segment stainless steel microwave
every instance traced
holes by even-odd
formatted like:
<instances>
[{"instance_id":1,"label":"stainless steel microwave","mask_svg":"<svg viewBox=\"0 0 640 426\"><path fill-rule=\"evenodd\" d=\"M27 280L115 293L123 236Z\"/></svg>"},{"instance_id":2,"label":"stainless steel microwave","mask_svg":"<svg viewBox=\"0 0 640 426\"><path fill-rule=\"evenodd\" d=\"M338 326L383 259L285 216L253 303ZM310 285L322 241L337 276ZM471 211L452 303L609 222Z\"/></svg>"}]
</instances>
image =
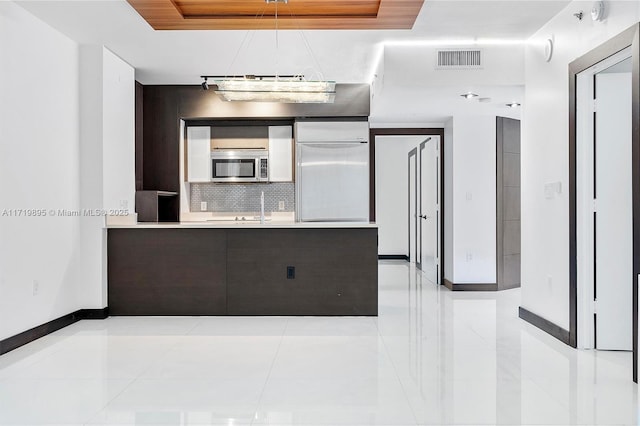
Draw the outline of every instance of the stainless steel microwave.
<instances>
[{"instance_id":1,"label":"stainless steel microwave","mask_svg":"<svg viewBox=\"0 0 640 426\"><path fill-rule=\"evenodd\" d=\"M268 181L268 150L254 150L248 149L228 150L224 149L222 150L216 150L211 152L212 175L210 179L214 182L264 182Z\"/></svg>"}]
</instances>

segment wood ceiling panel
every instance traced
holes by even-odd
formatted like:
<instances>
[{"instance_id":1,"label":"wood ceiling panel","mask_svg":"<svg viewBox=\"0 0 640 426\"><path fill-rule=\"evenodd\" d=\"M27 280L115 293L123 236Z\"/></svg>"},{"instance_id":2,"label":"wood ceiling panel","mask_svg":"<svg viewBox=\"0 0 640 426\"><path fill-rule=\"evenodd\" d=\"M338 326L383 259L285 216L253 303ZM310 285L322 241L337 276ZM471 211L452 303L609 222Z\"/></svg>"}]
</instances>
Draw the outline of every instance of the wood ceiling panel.
<instances>
[{"instance_id":1,"label":"wood ceiling panel","mask_svg":"<svg viewBox=\"0 0 640 426\"><path fill-rule=\"evenodd\" d=\"M246 0L242 1L232 0L174 0L174 4L185 18L255 18L263 16L275 17L276 3L267 3L263 0ZM318 0L298 0L286 4L282 3L277 6L279 19L285 19L299 17L376 17L379 10L380 0L347 0L339 2Z\"/></svg>"},{"instance_id":2,"label":"wood ceiling panel","mask_svg":"<svg viewBox=\"0 0 640 426\"><path fill-rule=\"evenodd\" d=\"M288 4L279 3L278 8L278 28L283 29L411 29L420 10L424 0L289 0ZM244 1L230 0L126 0L155 30L230 30L253 29L275 29L275 4L266 4L264 0L248 0Z\"/></svg>"}]
</instances>

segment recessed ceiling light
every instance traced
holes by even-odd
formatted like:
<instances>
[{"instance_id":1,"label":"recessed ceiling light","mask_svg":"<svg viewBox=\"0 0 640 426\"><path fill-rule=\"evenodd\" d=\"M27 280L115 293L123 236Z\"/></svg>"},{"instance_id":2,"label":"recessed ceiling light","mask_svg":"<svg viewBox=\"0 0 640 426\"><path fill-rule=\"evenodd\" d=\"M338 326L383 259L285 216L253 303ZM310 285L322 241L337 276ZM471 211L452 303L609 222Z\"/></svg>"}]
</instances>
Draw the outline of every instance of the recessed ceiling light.
<instances>
[{"instance_id":1,"label":"recessed ceiling light","mask_svg":"<svg viewBox=\"0 0 640 426\"><path fill-rule=\"evenodd\" d=\"M472 99L477 97L480 96L476 94L471 92L468 92L466 93L459 96L466 98L467 99Z\"/></svg>"},{"instance_id":2,"label":"recessed ceiling light","mask_svg":"<svg viewBox=\"0 0 640 426\"><path fill-rule=\"evenodd\" d=\"M511 108L516 108L521 106L521 104L516 102L511 102L513 103L508 103L505 105Z\"/></svg>"}]
</instances>

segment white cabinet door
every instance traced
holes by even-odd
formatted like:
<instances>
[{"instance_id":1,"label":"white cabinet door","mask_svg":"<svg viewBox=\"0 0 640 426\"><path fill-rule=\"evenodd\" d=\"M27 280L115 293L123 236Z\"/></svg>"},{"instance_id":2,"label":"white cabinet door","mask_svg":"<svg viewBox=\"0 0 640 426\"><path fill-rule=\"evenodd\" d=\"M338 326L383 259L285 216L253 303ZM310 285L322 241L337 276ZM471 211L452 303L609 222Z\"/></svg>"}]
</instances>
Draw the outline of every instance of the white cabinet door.
<instances>
[{"instance_id":1,"label":"white cabinet door","mask_svg":"<svg viewBox=\"0 0 640 426\"><path fill-rule=\"evenodd\" d=\"M209 126L196 126L187 128L187 145L188 155L187 160L188 182L211 182L211 147L210 142L211 132Z\"/></svg>"},{"instance_id":2,"label":"white cabinet door","mask_svg":"<svg viewBox=\"0 0 640 426\"><path fill-rule=\"evenodd\" d=\"M292 134L292 126L269 126L269 180L272 182L293 182Z\"/></svg>"}]
</instances>

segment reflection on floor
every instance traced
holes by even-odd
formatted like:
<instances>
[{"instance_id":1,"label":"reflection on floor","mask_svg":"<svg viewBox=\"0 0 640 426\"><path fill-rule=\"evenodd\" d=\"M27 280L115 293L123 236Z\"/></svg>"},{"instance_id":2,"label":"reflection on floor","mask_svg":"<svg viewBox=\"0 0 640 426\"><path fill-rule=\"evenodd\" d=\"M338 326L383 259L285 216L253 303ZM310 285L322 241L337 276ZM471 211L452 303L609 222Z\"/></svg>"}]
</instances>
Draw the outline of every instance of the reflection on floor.
<instances>
[{"instance_id":1,"label":"reflection on floor","mask_svg":"<svg viewBox=\"0 0 640 426\"><path fill-rule=\"evenodd\" d=\"M498 424L635 424L638 419L637 386L631 382L631 354L616 352L576 351L517 318L520 290L491 293L450 292L424 280L408 263L388 261L380 263L380 316L376 318L288 317L113 317L103 321L83 321L0 357L0 424L219 425L335 425Z\"/></svg>"}]
</instances>

